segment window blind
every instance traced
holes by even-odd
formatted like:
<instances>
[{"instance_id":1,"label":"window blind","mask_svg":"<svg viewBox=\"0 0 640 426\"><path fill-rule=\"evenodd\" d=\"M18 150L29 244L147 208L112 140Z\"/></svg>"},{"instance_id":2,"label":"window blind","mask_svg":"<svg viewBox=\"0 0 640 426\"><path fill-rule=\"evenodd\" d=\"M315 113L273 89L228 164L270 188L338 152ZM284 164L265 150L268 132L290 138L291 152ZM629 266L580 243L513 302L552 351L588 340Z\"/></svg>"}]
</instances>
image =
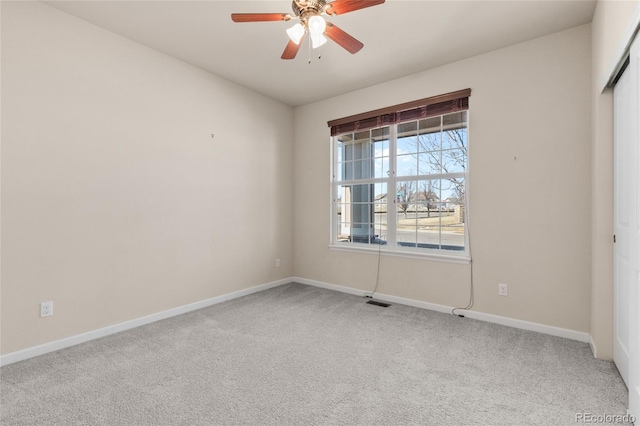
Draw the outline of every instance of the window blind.
<instances>
[{"instance_id":1,"label":"window blind","mask_svg":"<svg viewBox=\"0 0 640 426\"><path fill-rule=\"evenodd\" d=\"M458 91L414 101L371 111L334 120L328 122L328 125L331 129L331 136L335 136L343 133L374 128L439 115L462 111L469 109L468 99L471 93L471 89L466 89Z\"/></svg>"}]
</instances>

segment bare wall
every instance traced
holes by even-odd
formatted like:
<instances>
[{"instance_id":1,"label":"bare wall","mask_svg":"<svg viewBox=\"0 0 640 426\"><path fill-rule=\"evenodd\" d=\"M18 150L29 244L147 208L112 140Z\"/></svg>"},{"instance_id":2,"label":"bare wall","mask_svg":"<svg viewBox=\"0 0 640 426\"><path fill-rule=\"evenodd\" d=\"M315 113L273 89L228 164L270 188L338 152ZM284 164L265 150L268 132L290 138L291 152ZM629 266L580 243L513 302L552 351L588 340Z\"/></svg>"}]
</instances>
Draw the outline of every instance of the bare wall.
<instances>
[{"instance_id":1,"label":"bare wall","mask_svg":"<svg viewBox=\"0 0 640 426\"><path fill-rule=\"evenodd\" d=\"M381 107L467 88L473 89L470 100L470 226L477 311L584 332L590 329L591 270L590 265L591 194L590 183L591 152L590 99L591 38L589 24L327 100L295 109L294 132L294 197L295 201L294 274L299 277L371 291L375 284L376 255L340 252L329 249L330 179L329 173L330 147L327 121ZM382 256L378 292L391 295L450 306L465 306L469 296L469 266L436 261ZM509 297L498 297L498 282L509 284Z\"/></svg>"},{"instance_id":2,"label":"bare wall","mask_svg":"<svg viewBox=\"0 0 640 426\"><path fill-rule=\"evenodd\" d=\"M2 308L1 353L11 352L272 281L292 275L292 108L36 2L2 2ZM54 300L54 316L39 319L39 302ZM283 259L281 268L275 269L275 258Z\"/></svg>"}]
</instances>

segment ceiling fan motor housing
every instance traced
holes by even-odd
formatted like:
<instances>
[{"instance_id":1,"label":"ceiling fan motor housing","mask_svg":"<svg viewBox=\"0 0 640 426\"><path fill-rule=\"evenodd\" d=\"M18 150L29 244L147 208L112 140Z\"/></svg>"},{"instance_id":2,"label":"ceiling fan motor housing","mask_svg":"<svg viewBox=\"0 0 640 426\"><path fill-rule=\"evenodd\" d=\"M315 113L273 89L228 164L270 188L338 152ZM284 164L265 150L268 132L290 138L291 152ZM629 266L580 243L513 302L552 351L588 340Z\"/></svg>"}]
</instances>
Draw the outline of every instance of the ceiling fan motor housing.
<instances>
[{"instance_id":1,"label":"ceiling fan motor housing","mask_svg":"<svg viewBox=\"0 0 640 426\"><path fill-rule=\"evenodd\" d=\"M325 10L326 4L326 0L293 0L292 4L292 8L296 16L305 21L308 17L322 14Z\"/></svg>"}]
</instances>

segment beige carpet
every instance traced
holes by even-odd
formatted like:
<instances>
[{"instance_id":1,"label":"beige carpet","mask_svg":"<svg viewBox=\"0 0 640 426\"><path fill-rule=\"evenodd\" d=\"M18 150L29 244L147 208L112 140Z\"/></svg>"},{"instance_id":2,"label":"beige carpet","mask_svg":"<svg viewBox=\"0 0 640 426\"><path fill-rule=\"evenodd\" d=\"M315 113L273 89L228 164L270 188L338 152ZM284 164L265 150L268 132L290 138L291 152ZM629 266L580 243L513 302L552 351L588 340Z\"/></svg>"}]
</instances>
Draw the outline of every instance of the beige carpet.
<instances>
[{"instance_id":1,"label":"beige carpet","mask_svg":"<svg viewBox=\"0 0 640 426\"><path fill-rule=\"evenodd\" d=\"M290 284L15 364L0 369L1 401L0 424L5 425L488 425L576 425L576 413L622 415L626 413L627 390L613 363L594 359L587 344L395 304L388 309L366 304L363 298L298 284Z\"/></svg>"}]
</instances>

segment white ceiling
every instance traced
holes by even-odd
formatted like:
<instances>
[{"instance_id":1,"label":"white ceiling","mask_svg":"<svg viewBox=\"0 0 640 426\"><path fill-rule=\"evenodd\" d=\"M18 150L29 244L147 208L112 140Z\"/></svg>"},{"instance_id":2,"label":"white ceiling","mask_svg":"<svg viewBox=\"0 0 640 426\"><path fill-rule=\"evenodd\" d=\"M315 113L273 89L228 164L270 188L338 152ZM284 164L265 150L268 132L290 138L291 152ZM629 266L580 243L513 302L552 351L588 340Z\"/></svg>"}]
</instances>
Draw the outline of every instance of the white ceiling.
<instances>
[{"instance_id":1,"label":"white ceiling","mask_svg":"<svg viewBox=\"0 0 640 426\"><path fill-rule=\"evenodd\" d=\"M293 106L303 105L549 34L590 22L597 2L588 0L550 1L541 0L473 1L389 0L384 4L327 19L365 44L364 48L353 56L331 41L319 49L312 51L311 64L306 46L301 48L296 59L289 61L279 59L288 40L285 31L293 22L232 23L230 14L236 12L268 13L273 12L291 13L291 1L247 1L243 0L227 1L93 1L45 1L51 6L108 30Z\"/></svg>"}]
</instances>

